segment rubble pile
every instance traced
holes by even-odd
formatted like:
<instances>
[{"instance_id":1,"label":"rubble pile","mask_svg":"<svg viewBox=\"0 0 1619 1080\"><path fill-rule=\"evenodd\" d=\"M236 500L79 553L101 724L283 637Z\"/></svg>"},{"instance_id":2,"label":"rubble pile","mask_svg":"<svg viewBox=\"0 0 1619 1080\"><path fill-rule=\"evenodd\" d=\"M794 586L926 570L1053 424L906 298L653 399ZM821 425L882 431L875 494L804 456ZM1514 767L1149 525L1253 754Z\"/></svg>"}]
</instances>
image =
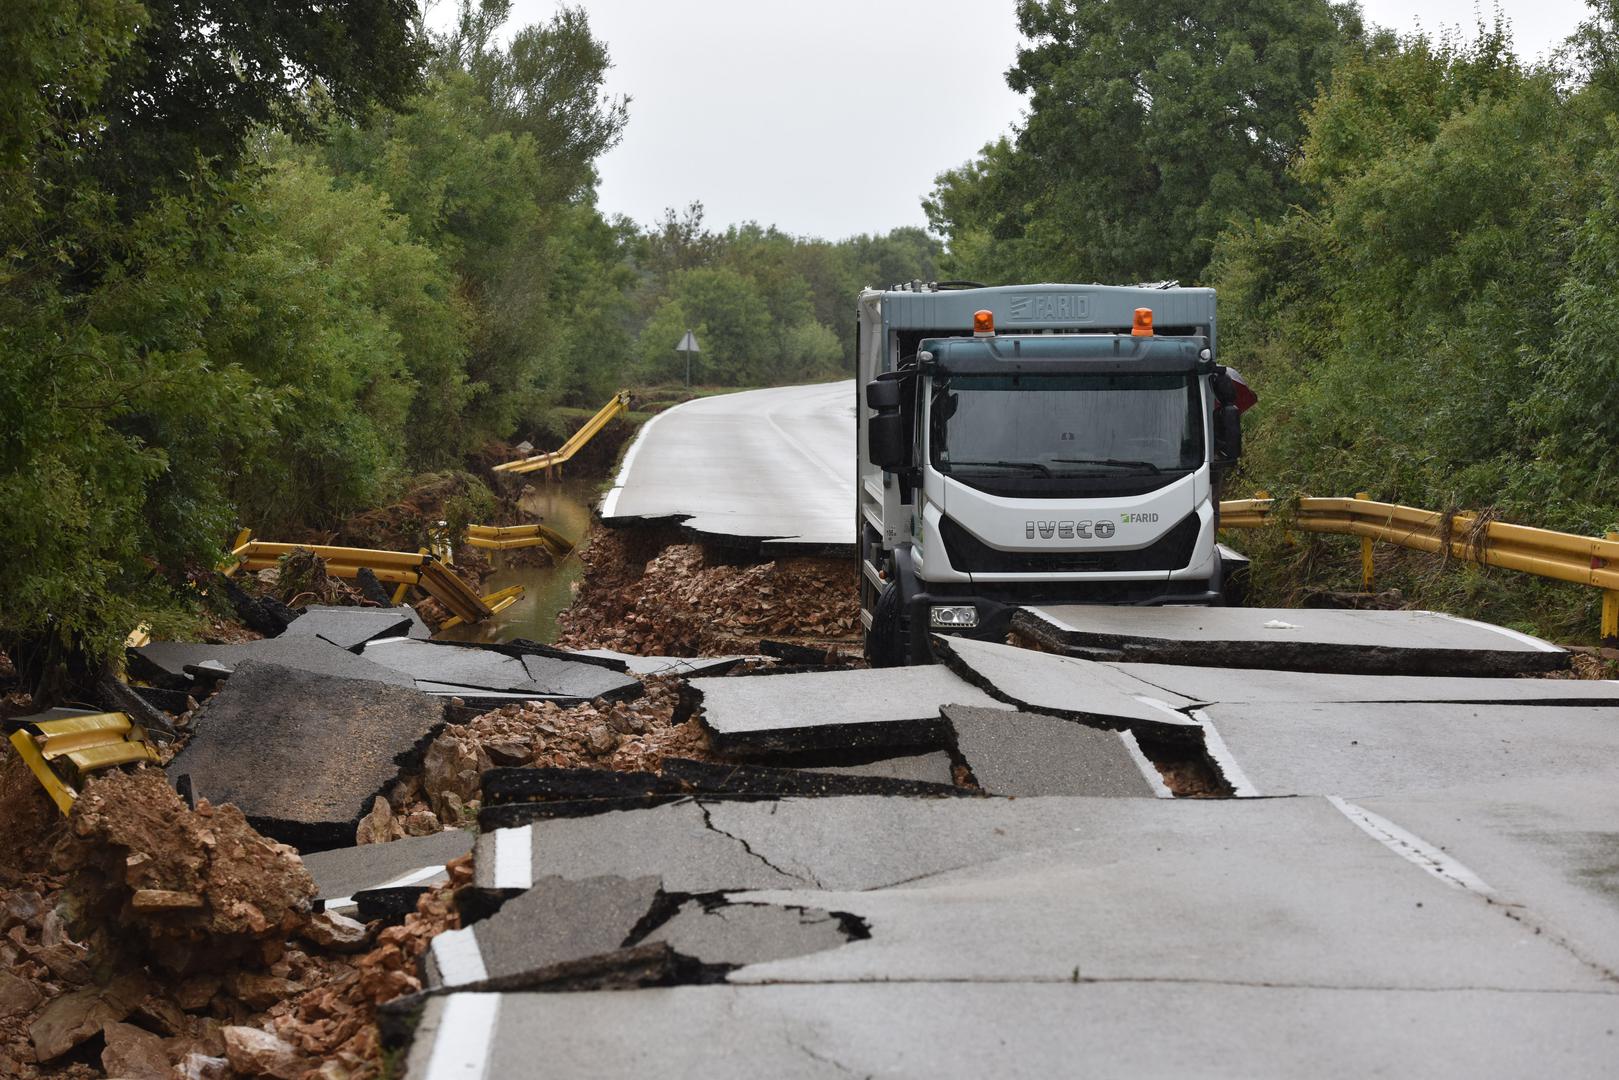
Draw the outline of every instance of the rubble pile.
<instances>
[{"instance_id":1,"label":"rubble pile","mask_svg":"<svg viewBox=\"0 0 1619 1080\"><path fill-rule=\"evenodd\" d=\"M375 1020L377 1006L420 989L418 960L434 936L458 925L451 890L471 880L470 858L449 864L449 885L428 891L402 924L376 931L341 915L311 913L315 886L295 852L256 833L233 806L187 808L154 769L107 775L89 782L51 859L53 873L5 873L0 885L0 1077L172 1079L178 1077L370 1080L384 1073Z\"/></svg>"},{"instance_id":2,"label":"rubble pile","mask_svg":"<svg viewBox=\"0 0 1619 1080\"><path fill-rule=\"evenodd\" d=\"M301 1070L319 1068L318 1077L348 1080L368 1080L383 1075L383 1061L375 1020L377 1006L422 989L418 962L436 935L459 926L452 892L473 878L470 855L448 863L449 885L427 891L401 925L383 928L372 949L355 958L352 966L316 988L270 1009L268 1033L302 1062Z\"/></svg>"},{"instance_id":3,"label":"rubble pile","mask_svg":"<svg viewBox=\"0 0 1619 1080\"><path fill-rule=\"evenodd\" d=\"M855 640L859 629L857 583L854 565L842 558L793 556L753 565L710 564L701 545L674 542L638 564L630 542L614 531L597 528L583 556L589 571L571 608L560 616L563 647L611 648L644 654L709 655L752 651L763 637L822 641Z\"/></svg>"},{"instance_id":4,"label":"rubble pile","mask_svg":"<svg viewBox=\"0 0 1619 1080\"><path fill-rule=\"evenodd\" d=\"M443 731L426 750L420 771L406 777L361 821L355 842L362 844L429 834L444 826L473 825L479 805L482 773L493 767L589 768L641 772L658 771L665 757L711 760L709 738L696 719L686 715L680 704L680 678L647 677L645 695L630 701L611 702L602 700L567 708L543 700L509 704Z\"/></svg>"}]
</instances>

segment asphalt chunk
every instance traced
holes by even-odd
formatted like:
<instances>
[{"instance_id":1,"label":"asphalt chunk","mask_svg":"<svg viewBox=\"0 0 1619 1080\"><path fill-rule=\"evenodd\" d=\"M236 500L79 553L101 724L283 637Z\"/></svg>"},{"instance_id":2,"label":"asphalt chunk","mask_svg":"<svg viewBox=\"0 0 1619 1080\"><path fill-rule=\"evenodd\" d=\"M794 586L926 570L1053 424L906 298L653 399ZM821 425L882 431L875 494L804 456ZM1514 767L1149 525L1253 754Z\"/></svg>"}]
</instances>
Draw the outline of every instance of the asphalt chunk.
<instances>
[{"instance_id":1,"label":"asphalt chunk","mask_svg":"<svg viewBox=\"0 0 1619 1080\"><path fill-rule=\"evenodd\" d=\"M239 663L224 688L198 711L193 738L166 768L171 779L189 775L194 793L214 803L234 802L259 831L306 852L352 845L358 822L373 798L397 778L402 767L413 763L445 723L442 702L413 689L335 677L249 659ZM334 646L321 643L320 647L346 656Z\"/></svg>"},{"instance_id":2,"label":"asphalt chunk","mask_svg":"<svg viewBox=\"0 0 1619 1080\"><path fill-rule=\"evenodd\" d=\"M348 606L312 605L305 609L303 616L291 624L282 637L317 636L343 649L358 653L363 645L378 638L407 634L413 626L412 613L402 608L372 608Z\"/></svg>"},{"instance_id":3,"label":"asphalt chunk","mask_svg":"<svg viewBox=\"0 0 1619 1080\"><path fill-rule=\"evenodd\" d=\"M1140 729L1158 734L1189 733L1196 729L1195 722L1177 710L1194 703L1126 676L1103 664L1000 644L953 637L936 638L936 648L944 663L963 677L1002 701L1013 703L1024 711L1080 720L1108 726Z\"/></svg>"},{"instance_id":4,"label":"asphalt chunk","mask_svg":"<svg viewBox=\"0 0 1619 1080\"><path fill-rule=\"evenodd\" d=\"M1077 795L1154 797L1161 790L1142 770L1145 760L1127 744L1128 733L1091 728L1071 721L1038 714L981 709L951 705L942 710L955 734L956 746L980 788L990 795L1019 796Z\"/></svg>"},{"instance_id":5,"label":"asphalt chunk","mask_svg":"<svg viewBox=\"0 0 1619 1080\"><path fill-rule=\"evenodd\" d=\"M413 687L413 680L409 675L356 655L315 635L284 636L228 645L214 645L168 642L155 642L130 652L132 673L166 688L184 690L196 684L186 668L209 666L228 676L244 661L257 661L318 675L369 681L399 687Z\"/></svg>"},{"instance_id":6,"label":"asphalt chunk","mask_svg":"<svg viewBox=\"0 0 1619 1080\"><path fill-rule=\"evenodd\" d=\"M647 942L667 942L676 953L708 966L741 967L749 964L791 958L841 946L852 938L841 920L832 913L818 909L754 903L704 903L694 900L683 903L675 915L644 938Z\"/></svg>"},{"instance_id":7,"label":"asphalt chunk","mask_svg":"<svg viewBox=\"0 0 1619 1080\"><path fill-rule=\"evenodd\" d=\"M938 711L944 704L962 704L993 708L1002 707L996 700L944 668L932 665L874 670L847 670L691 680L689 686L699 699L702 721L712 734L716 749L748 753L876 746L941 747L947 733Z\"/></svg>"},{"instance_id":8,"label":"asphalt chunk","mask_svg":"<svg viewBox=\"0 0 1619 1080\"><path fill-rule=\"evenodd\" d=\"M1055 651L1096 659L1239 668L1259 668L1371 675L1502 676L1567 669L1570 654L1539 639L1500 627L1428 611L1070 605L1022 608L1013 615L1012 629Z\"/></svg>"},{"instance_id":9,"label":"asphalt chunk","mask_svg":"<svg viewBox=\"0 0 1619 1080\"><path fill-rule=\"evenodd\" d=\"M536 881L532 888L506 901L499 911L469 927L436 936L426 964L428 986L455 988L526 977L537 983L547 982L547 972L569 963L616 952L628 942L638 925L647 917L660 893L660 880L653 875L628 879L611 875L574 880L551 876Z\"/></svg>"}]
</instances>

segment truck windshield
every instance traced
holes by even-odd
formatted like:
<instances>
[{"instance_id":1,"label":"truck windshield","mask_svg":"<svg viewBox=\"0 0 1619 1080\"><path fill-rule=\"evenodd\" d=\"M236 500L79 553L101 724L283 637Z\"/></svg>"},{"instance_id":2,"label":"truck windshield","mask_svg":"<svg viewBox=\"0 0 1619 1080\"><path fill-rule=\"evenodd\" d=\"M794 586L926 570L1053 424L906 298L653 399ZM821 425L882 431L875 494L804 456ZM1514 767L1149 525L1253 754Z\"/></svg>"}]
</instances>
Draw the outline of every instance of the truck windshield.
<instances>
[{"instance_id":1,"label":"truck windshield","mask_svg":"<svg viewBox=\"0 0 1619 1080\"><path fill-rule=\"evenodd\" d=\"M930 412L930 457L938 471L979 476L1017 474L1054 477L1105 476L1183 472L1201 467L1205 454L1199 382L1191 375L1066 374L1058 375L943 375L934 382Z\"/></svg>"}]
</instances>

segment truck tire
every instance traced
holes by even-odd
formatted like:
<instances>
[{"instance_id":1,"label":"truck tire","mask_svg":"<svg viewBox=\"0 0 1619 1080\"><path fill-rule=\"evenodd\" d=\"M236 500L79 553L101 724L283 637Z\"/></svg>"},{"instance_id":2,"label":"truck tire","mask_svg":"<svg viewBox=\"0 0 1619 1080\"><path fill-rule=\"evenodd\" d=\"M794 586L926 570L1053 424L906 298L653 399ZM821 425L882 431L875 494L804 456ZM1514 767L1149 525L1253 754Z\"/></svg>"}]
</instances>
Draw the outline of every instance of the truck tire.
<instances>
[{"instance_id":1,"label":"truck tire","mask_svg":"<svg viewBox=\"0 0 1619 1080\"><path fill-rule=\"evenodd\" d=\"M869 665L874 668L905 666L908 661L908 636L900 589L896 582L890 582L880 595L873 616L872 626L865 637L865 654Z\"/></svg>"}]
</instances>

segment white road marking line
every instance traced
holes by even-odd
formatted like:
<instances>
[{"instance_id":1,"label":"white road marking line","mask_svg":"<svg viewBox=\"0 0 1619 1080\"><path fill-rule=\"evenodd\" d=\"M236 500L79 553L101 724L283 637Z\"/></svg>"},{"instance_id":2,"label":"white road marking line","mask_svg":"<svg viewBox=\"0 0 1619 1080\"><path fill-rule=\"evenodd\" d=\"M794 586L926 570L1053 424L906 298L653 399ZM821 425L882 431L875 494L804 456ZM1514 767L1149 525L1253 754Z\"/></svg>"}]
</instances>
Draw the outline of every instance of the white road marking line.
<instances>
[{"instance_id":1,"label":"white road marking line","mask_svg":"<svg viewBox=\"0 0 1619 1080\"><path fill-rule=\"evenodd\" d=\"M846 478L846 474L835 469L800 440L785 430L777 420L774 412L766 412L762 414L768 424L786 444L794 449L815 468L829 476L840 485Z\"/></svg>"},{"instance_id":2,"label":"white road marking line","mask_svg":"<svg viewBox=\"0 0 1619 1080\"><path fill-rule=\"evenodd\" d=\"M413 885L438 875L447 873L445 865L436 865L417 869L384 884L370 887L362 891L372 891L378 889L400 888ZM357 907L357 904L352 895L327 900L324 905L326 910Z\"/></svg>"},{"instance_id":3,"label":"white road marking line","mask_svg":"<svg viewBox=\"0 0 1619 1080\"><path fill-rule=\"evenodd\" d=\"M704 399L697 398L674 406L655 415L641 426L624 459L614 485L604 498L599 509L599 516L605 520L614 517L618 500L626 484L633 465L640 451L645 444L654 426L662 419L678 409Z\"/></svg>"},{"instance_id":4,"label":"white road marking line","mask_svg":"<svg viewBox=\"0 0 1619 1080\"><path fill-rule=\"evenodd\" d=\"M462 986L482 982L489 977L473 927L439 933L433 940L431 949L444 985L448 987Z\"/></svg>"},{"instance_id":5,"label":"white road marking line","mask_svg":"<svg viewBox=\"0 0 1619 1080\"><path fill-rule=\"evenodd\" d=\"M494 835L495 861L493 887L497 889L528 889L532 887L532 824L519 827L497 830Z\"/></svg>"},{"instance_id":6,"label":"white road marking line","mask_svg":"<svg viewBox=\"0 0 1619 1080\"><path fill-rule=\"evenodd\" d=\"M1167 786L1157 768L1142 752L1133 732L1119 730L1118 734L1128 753L1157 798L1174 798L1173 794Z\"/></svg>"},{"instance_id":7,"label":"white road marking line","mask_svg":"<svg viewBox=\"0 0 1619 1080\"><path fill-rule=\"evenodd\" d=\"M1220 770L1236 797L1257 797L1259 793L1242 770L1207 714L1202 710L1193 710L1190 715L1203 729L1205 748Z\"/></svg>"},{"instance_id":8,"label":"white road marking line","mask_svg":"<svg viewBox=\"0 0 1619 1080\"><path fill-rule=\"evenodd\" d=\"M487 1074L500 1005L501 995L493 993L465 993L448 996L440 1015L432 1051L426 1070L426 1080L482 1080Z\"/></svg>"},{"instance_id":9,"label":"white road marking line","mask_svg":"<svg viewBox=\"0 0 1619 1080\"><path fill-rule=\"evenodd\" d=\"M1441 850L1385 818L1337 796L1326 796L1327 800L1358 827L1397 854L1449 885L1485 896L1493 895L1495 890L1464 865Z\"/></svg>"},{"instance_id":10,"label":"white road marking line","mask_svg":"<svg viewBox=\"0 0 1619 1080\"><path fill-rule=\"evenodd\" d=\"M1540 651L1559 653L1564 651L1561 647L1524 633L1485 622L1464 618L1441 612L1432 612L1437 616L1455 622L1499 633L1512 639L1531 646Z\"/></svg>"}]
</instances>

